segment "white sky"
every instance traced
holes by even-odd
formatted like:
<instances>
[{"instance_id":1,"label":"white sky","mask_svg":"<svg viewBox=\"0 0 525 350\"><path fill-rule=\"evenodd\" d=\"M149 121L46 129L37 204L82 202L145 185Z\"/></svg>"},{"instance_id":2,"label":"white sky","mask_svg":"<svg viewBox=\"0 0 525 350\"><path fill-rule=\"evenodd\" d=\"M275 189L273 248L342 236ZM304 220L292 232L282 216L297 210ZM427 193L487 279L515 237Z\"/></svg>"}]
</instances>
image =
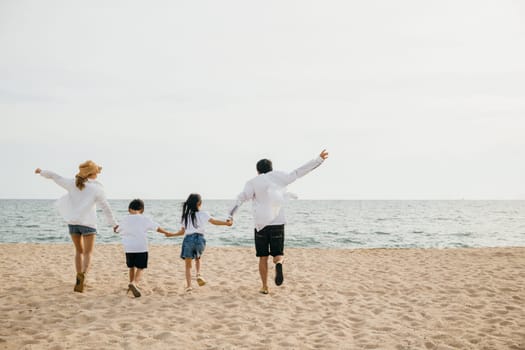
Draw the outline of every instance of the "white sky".
<instances>
[{"instance_id":1,"label":"white sky","mask_svg":"<svg viewBox=\"0 0 525 350\"><path fill-rule=\"evenodd\" d=\"M233 198L255 172L255 162L264 156L273 160L275 169L292 170L327 148L331 158L320 168L290 187L302 199L424 199L467 198L508 199L525 198L525 3L518 1L499 0L407 1L302 1L39 1L1 0L0 11L0 198L53 198L63 193L57 186L32 174L37 166L73 177L80 162L90 158L104 166L101 179L110 198L185 198L189 192L200 192L205 199Z\"/></svg>"}]
</instances>

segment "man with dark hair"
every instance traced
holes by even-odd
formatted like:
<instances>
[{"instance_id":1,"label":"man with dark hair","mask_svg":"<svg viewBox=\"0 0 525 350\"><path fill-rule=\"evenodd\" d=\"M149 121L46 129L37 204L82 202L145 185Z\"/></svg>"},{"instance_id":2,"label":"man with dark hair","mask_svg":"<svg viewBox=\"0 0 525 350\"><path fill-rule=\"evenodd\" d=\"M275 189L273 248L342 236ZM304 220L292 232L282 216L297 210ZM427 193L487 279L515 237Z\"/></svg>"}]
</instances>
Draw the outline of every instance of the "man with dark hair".
<instances>
[{"instance_id":1,"label":"man with dark hair","mask_svg":"<svg viewBox=\"0 0 525 350\"><path fill-rule=\"evenodd\" d=\"M272 164L271 160L267 159L262 159L257 162L256 167L258 174L262 174L267 173L273 170Z\"/></svg>"},{"instance_id":2,"label":"man with dark hair","mask_svg":"<svg viewBox=\"0 0 525 350\"><path fill-rule=\"evenodd\" d=\"M242 204L249 200L253 201L254 220L255 224L254 237L257 257L259 257L259 270L262 283L261 293L268 294L267 278L268 274L268 258L271 254L276 269L275 278L276 285L281 285L284 280L283 268L284 254L284 226L286 222L283 207L285 196L286 186L318 167L328 156L328 152L323 150L320 155L292 172L273 171L272 162L266 158L257 162L256 167L258 175L247 182L242 192L237 196L237 200L230 212L230 219Z\"/></svg>"}]
</instances>

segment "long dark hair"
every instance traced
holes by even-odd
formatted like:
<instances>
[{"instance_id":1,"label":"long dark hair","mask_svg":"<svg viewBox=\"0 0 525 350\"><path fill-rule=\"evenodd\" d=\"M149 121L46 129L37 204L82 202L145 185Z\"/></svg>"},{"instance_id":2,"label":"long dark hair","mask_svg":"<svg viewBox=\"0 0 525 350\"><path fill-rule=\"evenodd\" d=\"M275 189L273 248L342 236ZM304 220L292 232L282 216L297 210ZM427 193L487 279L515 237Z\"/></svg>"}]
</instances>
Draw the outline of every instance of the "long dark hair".
<instances>
[{"instance_id":1,"label":"long dark hair","mask_svg":"<svg viewBox=\"0 0 525 350\"><path fill-rule=\"evenodd\" d=\"M201 202L201 197L199 194L193 193L188 196L187 200L183 204L183 210L182 214L181 221L187 228L190 217L192 223L195 228L196 226L196 212L199 212L198 206Z\"/></svg>"}]
</instances>

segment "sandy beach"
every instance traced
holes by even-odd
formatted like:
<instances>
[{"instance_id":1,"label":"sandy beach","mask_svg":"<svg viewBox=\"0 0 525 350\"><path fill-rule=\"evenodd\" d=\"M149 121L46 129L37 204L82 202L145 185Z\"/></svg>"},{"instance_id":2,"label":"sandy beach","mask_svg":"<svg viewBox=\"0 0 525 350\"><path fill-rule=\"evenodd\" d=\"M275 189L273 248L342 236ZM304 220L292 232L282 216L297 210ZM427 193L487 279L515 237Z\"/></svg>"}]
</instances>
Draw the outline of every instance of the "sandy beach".
<instances>
[{"instance_id":1,"label":"sandy beach","mask_svg":"<svg viewBox=\"0 0 525 350\"><path fill-rule=\"evenodd\" d=\"M203 261L203 271L209 283L189 293L184 292L184 266L179 257L180 245L150 247L150 260L142 286L143 296L137 299L127 294L127 270L121 245L97 245L85 293L74 293L73 245L1 244L0 323L0 349L310 349L525 349L525 248L440 249L374 249L368 250L286 249L285 282L281 287L272 286L269 296L260 294L257 261L252 248L207 247Z\"/></svg>"}]
</instances>

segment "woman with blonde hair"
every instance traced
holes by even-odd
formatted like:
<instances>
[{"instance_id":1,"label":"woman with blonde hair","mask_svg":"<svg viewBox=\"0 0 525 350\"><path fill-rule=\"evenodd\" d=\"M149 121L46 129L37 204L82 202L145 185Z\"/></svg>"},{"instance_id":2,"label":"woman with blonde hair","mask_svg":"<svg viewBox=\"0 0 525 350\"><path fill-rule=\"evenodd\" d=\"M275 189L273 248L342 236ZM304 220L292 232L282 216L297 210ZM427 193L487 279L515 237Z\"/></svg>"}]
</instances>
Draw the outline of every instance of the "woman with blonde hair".
<instances>
[{"instance_id":1,"label":"woman with blonde hair","mask_svg":"<svg viewBox=\"0 0 525 350\"><path fill-rule=\"evenodd\" d=\"M65 189L68 193L56 202L57 207L60 213L67 223L69 228L70 235L75 247L76 252L75 256L76 280L74 292L83 292L85 279L90 266L97 230L96 206L99 205L103 211L107 220L112 226L114 230L118 227L106 198L102 184L96 181L98 175L102 168L92 161L89 160L79 165L79 172L74 179L64 178L53 172L36 168L35 173L52 180L57 184Z\"/></svg>"}]
</instances>

